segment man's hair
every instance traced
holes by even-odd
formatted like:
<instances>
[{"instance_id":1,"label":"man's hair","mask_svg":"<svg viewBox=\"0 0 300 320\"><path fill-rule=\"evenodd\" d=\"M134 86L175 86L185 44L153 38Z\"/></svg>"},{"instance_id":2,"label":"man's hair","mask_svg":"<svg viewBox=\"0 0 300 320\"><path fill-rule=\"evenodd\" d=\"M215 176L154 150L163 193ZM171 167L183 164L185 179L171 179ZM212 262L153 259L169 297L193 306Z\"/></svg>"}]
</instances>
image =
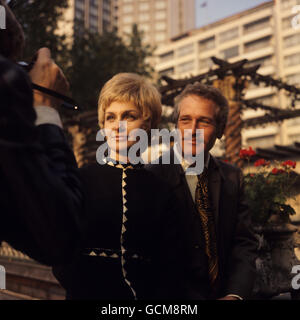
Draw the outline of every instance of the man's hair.
<instances>
[{"instance_id":1,"label":"man's hair","mask_svg":"<svg viewBox=\"0 0 300 320\"><path fill-rule=\"evenodd\" d=\"M100 93L98 104L98 118L100 127L103 128L105 111L113 102L133 103L140 111L146 124L148 129L156 128L160 120L162 111L161 96L155 86L153 85L143 77L137 74L131 73L119 73L105 83Z\"/></svg>"},{"instance_id":2,"label":"man's hair","mask_svg":"<svg viewBox=\"0 0 300 320\"><path fill-rule=\"evenodd\" d=\"M197 83L187 85L183 91L175 98L174 117L175 122L177 123L179 118L180 110L180 104L183 99L188 96L193 95L212 101L215 105L217 107L216 114L217 138L218 136L219 140L223 135L226 126L229 109L227 99L223 95L220 90L212 86L201 84L203 83L195 82Z\"/></svg>"}]
</instances>

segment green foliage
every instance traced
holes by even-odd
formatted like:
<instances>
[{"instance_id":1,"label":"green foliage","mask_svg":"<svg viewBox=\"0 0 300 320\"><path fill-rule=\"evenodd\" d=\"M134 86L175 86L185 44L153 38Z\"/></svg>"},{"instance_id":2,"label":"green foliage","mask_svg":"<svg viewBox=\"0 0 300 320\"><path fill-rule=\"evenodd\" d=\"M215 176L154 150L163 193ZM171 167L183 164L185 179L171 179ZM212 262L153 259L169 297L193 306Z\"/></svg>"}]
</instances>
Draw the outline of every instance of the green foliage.
<instances>
[{"instance_id":1,"label":"green foliage","mask_svg":"<svg viewBox=\"0 0 300 320\"><path fill-rule=\"evenodd\" d=\"M72 63L67 70L67 75L71 85L72 94L75 99L85 110L90 109L95 109L97 106L97 101L100 90L106 81L116 74L122 72L134 72L149 77L153 71L146 59L151 56L152 52L151 47L142 45L141 34L134 25L132 35L129 36L129 42L127 45L115 32L105 33L101 35L86 31L80 37L76 37L75 41L70 53L70 60Z\"/></svg>"},{"instance_id":2,"label":"green foliage","mask_svg":"<svg viewBox=\"0 0 300 320\"><path fill-rule=\"evenodd\" d=\"M47 47L51 49L52 55L55 60L62 56L66 53L65 36L58 36L55 32L57 29L58 21L63 13L63 9L67 8L67 0L54 0L48 1L32 0L34 1L26 0L12 0L10 5L17 19L23 27L26 41L26 45L24 55L24 60L30 62L37 50L42 47Z\"/></svg>"},{"instance_id":3,"label":"green foliage","mask_svg":"<svg viewBox=\"0 0 300 320\"><path fill-rule=\"evenodd\" d=\"M38 49L42 47L48 47L51 51L53 58L63 70L66 74L71 86L71 95L84 110L92 109L96 109L97 105L97 101L100 90L106 81L116 74L122 72L134 72L147 77L151 76L153 70L148 60L152 55L154 49L149 46L142 43L143 33L139 31L136 25L133 25L132 33L128 35L125 41L118 36L116 32L106 33L102 35L78 28L75 32L76 36L72 44L67 45L65 35L57 35L58 20L63 17L63 10L67 8L68 4L68 0L53 0L49 1L29 0L11 0L11 6L13 11L24 30L26 41L26 46L23 59L29 63Z\"/></svg>"},{"instance_id":4,"label":"green foliage","mask_svg":"<svg viewBox=\"0 0 300 320\"><path fill-rule=\"evenodd\" d=\"M293 192L293 180L291 177L291 168L281 169L276 169L270 170L269 166L261 166L257 173L249 173L245 175L245 192L254 223L264 224L267 223L272 214L279 215L280 221L285 222L289 221L289 216L295 214L294 210L290 205L286 204L287 200L292 197Z\"/></svg>"}]
</instances>

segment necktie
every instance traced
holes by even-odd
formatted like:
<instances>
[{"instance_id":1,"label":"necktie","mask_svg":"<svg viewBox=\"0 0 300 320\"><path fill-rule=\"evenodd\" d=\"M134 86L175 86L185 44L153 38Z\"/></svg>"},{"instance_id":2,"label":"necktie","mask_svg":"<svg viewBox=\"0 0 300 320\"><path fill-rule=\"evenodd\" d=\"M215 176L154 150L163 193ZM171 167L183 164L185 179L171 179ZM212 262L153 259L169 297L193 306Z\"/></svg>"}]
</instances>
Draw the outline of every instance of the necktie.
<instances>
[{"instance_id":1,"label":"necktie","mask_svg":"<svg viewBox=\"0 0 300 320\"><path fill-rule=\"evenodd\" d=\"M208 258L208 270L210 283L212 288L213 288L217 278L218 274L218 264L217 243L215 226L213 213L209 199L208 192L208 171L206 167L202 173L203 174L198 175L198 181L196 189L195 200L196 206L201 219L205 242L205 251Z\"/></svg>"}]
</instances>

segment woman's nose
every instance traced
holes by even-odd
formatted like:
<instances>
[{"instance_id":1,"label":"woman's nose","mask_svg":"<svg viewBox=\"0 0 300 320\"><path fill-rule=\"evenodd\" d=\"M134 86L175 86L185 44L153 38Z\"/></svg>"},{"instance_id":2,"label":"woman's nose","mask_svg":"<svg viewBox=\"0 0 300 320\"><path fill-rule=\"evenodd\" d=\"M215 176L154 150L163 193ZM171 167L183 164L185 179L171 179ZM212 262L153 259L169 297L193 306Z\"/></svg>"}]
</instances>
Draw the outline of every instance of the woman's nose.
<instances>
[{"instance_id":1,"label":"woman's nose","mask_svg":"<svg viewBox=\"0 0 300 320\"><path fill-rule=\"evenodd\" d=\"M127 122L125 121L120 120L116 120L114 123L113 130L117 131L118 132L122 132L126 131L127 126Z\"/></svg>"}]
</instances>

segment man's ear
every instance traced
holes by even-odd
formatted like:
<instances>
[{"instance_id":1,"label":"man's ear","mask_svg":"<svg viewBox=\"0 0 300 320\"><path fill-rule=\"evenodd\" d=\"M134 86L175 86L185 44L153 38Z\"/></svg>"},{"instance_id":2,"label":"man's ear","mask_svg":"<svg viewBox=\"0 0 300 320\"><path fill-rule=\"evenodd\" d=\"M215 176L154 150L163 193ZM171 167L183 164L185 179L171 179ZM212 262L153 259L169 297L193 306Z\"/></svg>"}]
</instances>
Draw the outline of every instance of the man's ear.
<instances>
[{"instance_id":1,"label":"man's ear","mask_svg":"<svg viewBox=\"0 0 300 320\"><path fill-rule=\"evenodd\" d=\"M225 130L225 126L224 125L221 127L217 127L217 130L216 135L218 139L221 139L223 135Z\"/></svg>"}]
</instances>

